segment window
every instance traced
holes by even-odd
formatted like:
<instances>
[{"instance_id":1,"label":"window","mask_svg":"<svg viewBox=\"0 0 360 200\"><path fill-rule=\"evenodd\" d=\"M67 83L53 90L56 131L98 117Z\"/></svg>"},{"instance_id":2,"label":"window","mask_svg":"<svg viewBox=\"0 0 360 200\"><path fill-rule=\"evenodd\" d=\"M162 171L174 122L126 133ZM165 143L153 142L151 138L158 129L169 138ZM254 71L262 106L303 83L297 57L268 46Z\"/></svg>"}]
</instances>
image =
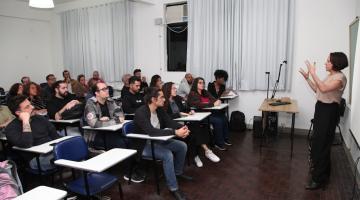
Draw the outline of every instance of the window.
<instances>
[{"instance_id":1,"label":"window","mask_svg":"<svg viewBox=\"0 0 360 200\"><path fill-rule=\"evenodd\" d=\"M167 71L186 71L187 42L187 36L188 32L187 29L188 25L187 20L187 3L179 3L173 4L166 5L166 21L167 55Z\"/></svg>"}]
</instances>

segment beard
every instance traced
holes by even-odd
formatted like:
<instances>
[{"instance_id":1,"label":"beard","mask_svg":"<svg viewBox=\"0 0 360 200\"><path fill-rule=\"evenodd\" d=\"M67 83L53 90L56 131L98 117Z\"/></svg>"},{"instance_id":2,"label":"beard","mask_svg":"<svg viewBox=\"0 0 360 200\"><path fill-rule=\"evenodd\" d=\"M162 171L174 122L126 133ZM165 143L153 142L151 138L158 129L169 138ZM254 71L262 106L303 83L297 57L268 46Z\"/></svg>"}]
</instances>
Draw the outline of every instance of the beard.
<instances>
[{"instance_id":1,"label":"beard","mask_svg":"<svg viewBox=\"0 0 360 200\"><path fill-rule=\"evenodd\" d=\"M67 97L68 93L67 91L63 93L60 92L59 95L60 96L64 98Z\"/></svg>"}]
</instances>

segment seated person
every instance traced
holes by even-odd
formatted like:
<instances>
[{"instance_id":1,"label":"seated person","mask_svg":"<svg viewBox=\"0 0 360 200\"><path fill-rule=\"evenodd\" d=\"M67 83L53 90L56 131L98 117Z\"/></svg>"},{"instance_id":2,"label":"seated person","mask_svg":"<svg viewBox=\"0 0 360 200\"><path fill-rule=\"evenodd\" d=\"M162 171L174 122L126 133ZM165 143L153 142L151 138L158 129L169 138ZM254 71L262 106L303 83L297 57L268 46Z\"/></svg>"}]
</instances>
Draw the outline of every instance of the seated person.
<instances>
[{"instance_id":1,"label":"seated person","mask_svg":"<svg viewBox=\"0 0 360 200\"><path fill-rule=\"evenodd\" d=\"M11 145L17 146L23 148L28 148L45 143L60 137L57 133L55 127L47 119L42 116L32 114L33 107L27 97L23 95L19 95L12 98L9 102L9 108L16 118L10 122L4 131L8 140ZM48 170L54 168L50 161L53 157L53 153L48 154L40 156L40 166L42 170ZM30 161L30 167L34 169L38 168L36 160L31 154L24 153L22 154L26 161Z\"/></svg>"},{"instance_id":2,"label":"seated person","mask_svg":"<svg viewBox=\"0 0 360 200\"><path fill-rule=\"evenodd\" d=\"M46 77L46 82L42 88L42 95L45 102L47 104L48 101L52 98L53 94L52 86L56 81L56 77L52 74L48 74Z\"/></svg>"},{"instance_id":3,"label":"seated person","mask_svg":"<svg viewBox=\"0 0 360 200\"><path fill-rule=\"evenodd\" d=\"M214 74L215 78L215 81L213 82L209 82L208 87L208 91L214 98L219 99L224 94L226 85L226 81L228 80L228 73L224 70L216 70Z\"/></svg>"},{"instance_id":4,"label":"seated person","mask_svg":"<svg viewBox=\"0 0 360 200\"><path fill-rule=\"evenodd\" d=\"M123 100L124 95L125 97L126 95L129 91L129 80L131 76L131 74L125 74L124 76L123 74L122 80L123 84L124 84L122 89L121 90L121 97Z\"/></svg>"},{"instance_id":5,"label":"seated person","mask_svg":"<svg viewBox=\"0 0 360 200\"><path fill-rule=\"evenodd\" d=\"M88 125L94 128L110 126L124 122L124 115L121 108L116 104L114 100L109 97L109 92L108 88L106 84L102 82L98 82L92 86L92 90L94 97L90 98L87 102L85 108L84 116L86 121ZM104 148L105 144L107 149L118 148L129 148L129 140L121 135L120 133L108 132L102 132L98 134L95 134L94 143L94 147L100 147ZM137 183L144 181L144 176L139 175L138 173L133 173L131 180ZM129 179L127 172L124 177L125 181ZM126 169L129 171L129 164ZM103 137L105 133L105 138Z\"/></svg>"},{"instance_id":6,"label":"seated person","mask_svg":"<svg viewBox=\"0 0 360 200\"><path fill-rule=\"evenodd\" d=\"M186 75L185 73L185 77L182 80L179 86L178 91L178 95L186 99L190 91L192 83L193 83L193 77L191 73L187 73Z\"/></svg>"},{"instance_id":7,"label":"seated person","mask_svg":"<svg viewBox=\"0 0 360 200\"><path fill-rule=\"evenodd\" d=\"M47 107L48 111L48 115L50 119L61 120L62 118L62 114L67 110L69 110L75 106L76 105L81 103L77 100L75 95L68 92L68 85L65 81L61 80L60 81L56 81L53 85L53 91L54 95L48 103Z\"/></svg>"},{"instance_id":8,"label":"seated person","mask_svg":"<svg viewBox=\"0 0 360 200\"><path fill-rule=\"evenodd\" d=\"M0 105L0 130L4 129L15 117L11 112L8 107L4 105Z\"/></svg>"},{"instance_id":9,"label":"seated person","mask_svg":"<svg viewBox=\"0 0 360 200\"><path fill-rule=\"evenodd\" d=\"M101 82L106 82L104 80L100 78L100 76L99 71L95 70L94 72L93 70L93 74L92 78L88 79L91 80L96 81L96 82L100 81Z\"/></svg>"},{"instance_id":10,"label":"seated person","mask_svg":"<svg viewBox=\"0 0 360 200\"><path fill-rule=\"evenodd\" d=\"M132 76L129 80L130 85L129 90L129 91L122 99L122 107L125 113L130 114L134 114L137 108L138 108L143 105L144 105L143 99L143 95L140 92L141 79L136 76Z\"/></svg>"},{"instance_id":11,"label":"seated person","mask_svg":"<svg viewBox=\"0 0 360 200\"><path fill-rule=\"evenodd\" d=\"M152 76L150 84L150 87L155 87L161 89L163 83L161 77L162 76L155 74L157 75Z\"/></svg>"},{"instance_id":12,"label":"seated person","mask_svg":"<svg viewBox=\"0 0 360 200\"><path fill-rule=\"evenodd\" d=\"M23 88L24 88L22 84L20 83L17 83L13 84L10 88L8 94L7 92L6 101L8 105L9 100L13 98L12 97L23 94Z\"/></svg>"},{"instance_id":13,"label":"seated person","mask_svg":"<svg viewBox=\"0 0 360 200\"><path fill-rule=\"evenodd\" d=\"M191 132L191 143L193 147L192 149L195 156L194 160L197 167L202 167L203 164L199 156L198 147L200 146L204 149L206 157L213 162L218 162L220 161L219 157L214 154L208 147L207 144L209 143L210 139L207 128L199 122L192 122L187 124ZM168 82L163 85L162 90L164 94L165 98L165 104L164 108L167 112L173 119L178 118L184 115L190 115L194 113L186 109L183 103L183 99L177 95L177 88L173 82Z\"/></svg>"},{"instance_id":14,"label":"seated person","mask_svg":"<svg viewBox=\"0 0 360 200\"><path fill-rule=\"evenodd\" d=\"M221 104L221 100L216 100L209 92L204 89L205 82L203 78L199 77L195 78L190 92L188 96L188 102L189 106L194 107L198 109L209 107L217 106ZM229 146L232 145L229 141L228 135L229 133L228 123L227 119L225 115L221 110L216 112L212 112L210 116L210 123L214 126L215 138L215 147L220 150L225 151L226 149L224 146L224 144Z\"/></svg>"},{"instance_id":15,"label":"seated person","mask_svg":"<svg viewBox=\"0 0 360 200\"><path fill-rule=\"evenodd\" d=\"M22 85L26 85L30 83L31 82L30 77L27 76L23 76L21 79L21 81Z\"/></svg>"},{"instance_id":16,"label":"seated person","mask_svg":"<svg viewBox=\"0 0 360 200\"><path fill-rule=\"evenodd\" d=\"M137 77L141 80L140 91L138 92L143 93L144 93L145 89L149 86L148 85L146 81L146 77L144 75L142 78L141 73L141 69L136 69L133 71L133 75Z\"/></svg>"},{"instance_id":17,"label":"seated person","mask_svg":"<svg viewBox=\"0 0 360 200\"><path fill-rule=\"evenodd\" d=\"M24 90L23 92L25 96L27 96L29 101L30 101L34 108L33 111L34 114L43 115L47 115L47 111L45 102L43 100L41 92L41 89L39 85L33 82L30 82L30 83L24 86Z\"/></svg>"},{"instance_id":18,"label":"seated person","mask_svg":"<svg viewBox=\"0 0 360 200\"><path fill-rule=\"evenodd\" d=\"M136 110L134 121L135 127L135 133L142 134L146 134L152 136L160 136L175 135L181 138L186 138L189 134L188 128L172 120L162 108L164 105L165 99L162 91L158 88L152 87L148 88L144 97L145 104ZM162 160L164 173L168 188L176 199L185 199L185 197L179 189L177 182L177 177L187 180L192 180L192 178L183 174L184 163L187 150L186 144L182 141L174 139L170 139L167 141L155 141L154 150L155 158ZM149 157L152 155L150 142L146 142L143 152L141 148L138 152L142 152L144 156Z\"/></svg>"}]
</instances>

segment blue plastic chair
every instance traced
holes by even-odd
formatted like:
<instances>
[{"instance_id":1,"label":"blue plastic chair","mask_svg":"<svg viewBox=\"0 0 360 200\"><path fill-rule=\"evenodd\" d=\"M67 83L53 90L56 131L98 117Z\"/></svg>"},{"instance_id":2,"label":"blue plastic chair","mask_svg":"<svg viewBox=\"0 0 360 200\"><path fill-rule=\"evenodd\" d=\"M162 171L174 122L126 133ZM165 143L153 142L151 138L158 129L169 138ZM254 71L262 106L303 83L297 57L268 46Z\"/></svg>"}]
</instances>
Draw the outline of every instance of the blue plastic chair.
<instances>
[{"instance_id":1,"label":"blue plastic chair","mask_svg":"<svg viewBox=\"0 0 360 200\"><path fill-rule=\"evenodd\" d=\"M121 199L123 199L123 194L122 189L117 177L106 173L99 173L83 171L82 177L80 177L64 185L68 191L82 195L88 198L92 197L98 193L108 189L114 184L118 182L118 186ZM82 136L77 136L68 139L64 141L57 143L54 147L54 154L55 160L62 159L74 161L82 161L88 159L88 148L86 143Z\"/></svg>"}]
</instances>

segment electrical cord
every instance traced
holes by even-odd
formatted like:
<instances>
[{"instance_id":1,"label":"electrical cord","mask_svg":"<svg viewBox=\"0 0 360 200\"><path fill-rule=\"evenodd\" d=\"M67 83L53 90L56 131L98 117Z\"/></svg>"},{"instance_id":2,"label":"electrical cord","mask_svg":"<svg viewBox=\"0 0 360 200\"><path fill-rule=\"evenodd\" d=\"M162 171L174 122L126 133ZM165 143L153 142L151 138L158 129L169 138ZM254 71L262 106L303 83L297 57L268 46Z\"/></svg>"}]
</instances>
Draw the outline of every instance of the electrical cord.
<instances>
[{"instance_id":1,"label":"electrical cord","mask_svg":"<svg viewBox=\"0 0 360 200\"><path fill-rule=\"evenodd\" d=\"M360 156L359 156L356 161L355 165L355 169L354 174L355 172L354 179L354 183L353 187L352 196L350 199L351 200L353 200L355 195L355 191L357 183L356 179L357 171L356 173L357 169L357 166L359 162L360 158Z\"/></svg>"}]
</instances>

